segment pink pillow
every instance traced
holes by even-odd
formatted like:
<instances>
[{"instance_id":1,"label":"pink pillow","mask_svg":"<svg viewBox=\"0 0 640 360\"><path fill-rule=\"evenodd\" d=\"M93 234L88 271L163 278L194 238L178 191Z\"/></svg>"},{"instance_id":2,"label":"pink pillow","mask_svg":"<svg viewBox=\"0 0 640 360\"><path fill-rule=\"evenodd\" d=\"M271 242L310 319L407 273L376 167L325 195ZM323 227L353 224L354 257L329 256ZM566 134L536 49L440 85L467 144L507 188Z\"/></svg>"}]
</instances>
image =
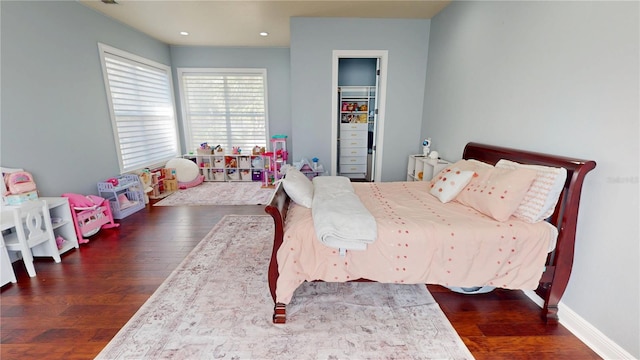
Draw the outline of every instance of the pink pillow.
<instances>
[{"instance_id":1,"label":"pink pillow","mask_svg":"<svg viewBox=\"0 0 640 360\"><path fill-rule=\"evenodd\" d=\"M488 167L476 169L476 174L464 190L456 197L456 201L462 204L473 208L482 213L499 221L506 221L515 211L521 202L536 176L536 172L528 169L514 169L516 170Z\"/></svg>"}]
</instances>

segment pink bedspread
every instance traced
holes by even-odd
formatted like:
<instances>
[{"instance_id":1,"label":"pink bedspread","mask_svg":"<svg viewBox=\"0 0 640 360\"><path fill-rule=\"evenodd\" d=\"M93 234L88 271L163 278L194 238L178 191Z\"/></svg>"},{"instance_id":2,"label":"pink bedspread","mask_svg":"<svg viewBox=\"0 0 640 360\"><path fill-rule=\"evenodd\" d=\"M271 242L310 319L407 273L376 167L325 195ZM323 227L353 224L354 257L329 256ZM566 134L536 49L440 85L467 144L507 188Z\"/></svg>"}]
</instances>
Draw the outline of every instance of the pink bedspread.
<instances>
[{"instance_id":1,"label":"pink bedspread","mask_svg":"<svg viewBox=\"0 0 640 360\"><path fill-rule=\"evenodd\" d=\"M535 290L543 271L547 253L554 243L558 232L551 224L544 222L529 224L513 218L505 222L498 222L470 208L455 202L443 204L428 192L428 182L391 182L387 183L353 183L354 189L369 210L376 217L378 237L365 251L347 251L346 256L340 256L338 249L327 247L317 239L313 225L311 210L292 203L286 218L284 241L277 255L280 274L277 283L276 301L287 304L298 286L304 281L321 280L333 282L343 282L361 278L388 283L420 283L467 287L489 285L510 289Z\"/></svg>"}]
</instances>

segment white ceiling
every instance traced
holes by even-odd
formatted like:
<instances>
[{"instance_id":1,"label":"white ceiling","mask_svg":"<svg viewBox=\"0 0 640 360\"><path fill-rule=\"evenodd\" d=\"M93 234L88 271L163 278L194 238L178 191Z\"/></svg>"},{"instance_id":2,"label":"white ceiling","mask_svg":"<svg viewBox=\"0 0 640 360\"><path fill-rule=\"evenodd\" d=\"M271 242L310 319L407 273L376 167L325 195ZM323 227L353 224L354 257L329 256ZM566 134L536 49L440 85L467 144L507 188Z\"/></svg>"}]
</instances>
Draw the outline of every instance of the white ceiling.
<instances>
[{"instance_id":1,"label":"white ceiling","mask_svg":"<svg viewBox=\"0 0 640 360\"><path fill-rule=\"evenodd\" d=\"M422 0L399 1L359 0L346 1L334 0L293 0L285 1L263 0L252 1L242 0L184 0L178 1L156 0L116 0L118 4L106 4L98 0L76 0L80 3L170 45L215 46L289 47L290 37L289 18L294 17L334 17L430 19L450 3L450 1ZM266 38L258 34L263 31L270 33ZM179 35L181 31L189 32L188 36Z\"/></svg>"}]
</instances>

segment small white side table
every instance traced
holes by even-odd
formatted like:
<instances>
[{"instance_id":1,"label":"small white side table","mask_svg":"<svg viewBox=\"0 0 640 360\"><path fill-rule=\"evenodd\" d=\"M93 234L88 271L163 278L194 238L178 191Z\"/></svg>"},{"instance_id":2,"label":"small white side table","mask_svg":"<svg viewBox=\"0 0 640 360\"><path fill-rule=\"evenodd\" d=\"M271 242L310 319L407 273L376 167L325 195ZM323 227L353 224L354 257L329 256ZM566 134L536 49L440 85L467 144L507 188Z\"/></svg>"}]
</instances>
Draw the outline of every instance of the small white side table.
<instances>
[{"instance_id":1,"label":"small white side table","mask_svg":"<svg viewBox=\"0 0 640 360\"><path fill-rule=\"evenodd\" d=\"M407 175L407 181L429 181L442 170L451 164L451 162L441 159L432 159L428 158L423 155L410 155L408 160Z\"/></svg>"}]
</instances>

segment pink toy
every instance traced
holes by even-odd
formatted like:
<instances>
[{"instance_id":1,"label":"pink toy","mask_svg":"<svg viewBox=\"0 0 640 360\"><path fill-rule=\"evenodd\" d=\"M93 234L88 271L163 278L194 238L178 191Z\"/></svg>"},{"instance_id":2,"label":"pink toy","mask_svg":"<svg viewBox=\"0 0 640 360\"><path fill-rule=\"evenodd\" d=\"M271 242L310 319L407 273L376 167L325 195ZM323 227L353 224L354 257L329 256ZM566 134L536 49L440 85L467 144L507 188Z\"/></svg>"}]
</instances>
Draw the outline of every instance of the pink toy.
<instances>
[{"instance_id":1,"label":"pink toy","mask_svg":"<svg viewBox=\"0 0 640 360\"><path fill-rule=\"evenodd\" d=\"M66 242L66 240L61 236L57 236L55 240L56 240L56 243L57 247L59 250L63 248L64 246L64 242Z\"/></svg>"},{"instance_id":2,"label":"pink toy","mask_svg":"<svg viewBox=\"0 0 640 360\"><path fill-rule=\"evenodd\" d=\"M204 176L202 175L198 175L195 179L189 182L178 182L178 188L181 189L185 189L197 186L201 184L204 180Z\"/></svg>"},{"instance_id":3,"label":"pink toy","mask_svg":"<svg viewBox=\"0 0 640 360\"><path fill-rule=\"evenodd\" d=\"M90 241L86 238L95 234L102 228L109 228L118 227L120 224L114 222L109 200L93 195L89 195L85 196L80 194L70 193L66 193L61 195L68 198L71 211L74 220L74 224L79 243L86 243Z\"/></svg>"}]
</instances>

